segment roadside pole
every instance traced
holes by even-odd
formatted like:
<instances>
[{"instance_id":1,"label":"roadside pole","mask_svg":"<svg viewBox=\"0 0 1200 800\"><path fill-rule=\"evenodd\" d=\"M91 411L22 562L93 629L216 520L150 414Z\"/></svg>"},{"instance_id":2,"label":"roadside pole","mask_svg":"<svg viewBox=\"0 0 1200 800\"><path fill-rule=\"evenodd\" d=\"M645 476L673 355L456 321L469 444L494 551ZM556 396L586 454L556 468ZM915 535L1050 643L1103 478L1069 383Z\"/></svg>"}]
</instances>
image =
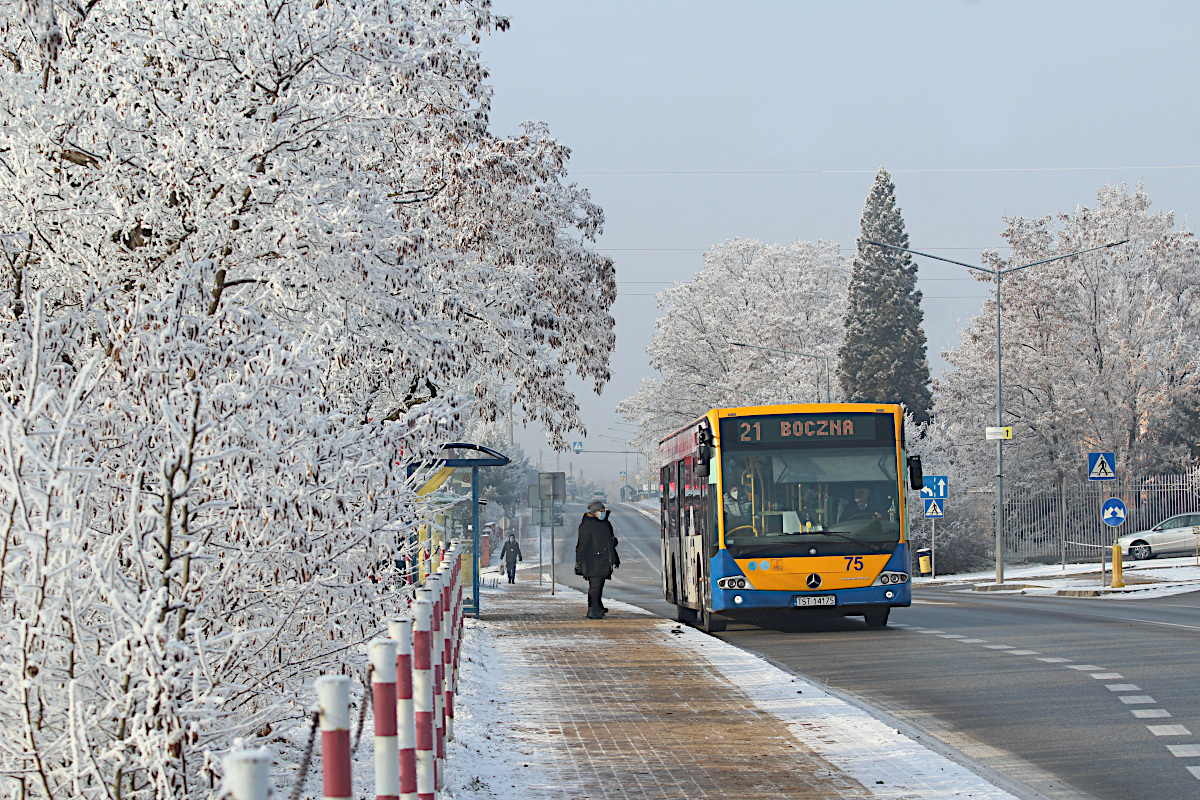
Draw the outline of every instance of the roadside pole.
<instances>
[{"instance_id":1,"label":"roadside pole","mask_svg":"<svg viewBox=\"0 0 1200 800\"><path fill-rule=\"evenodd\" d=\"M936 518L930 519L931 529L931 580L936 578Z\"/></svg>"},{"instance_id":2,"label":"roadside pole","mask_svg":"<svg viewBox=\"0 0 1200 800\"><path fill-rule=\"evenodd\" d=\"M543 521L548 514L551 539L550 563L551 567L551 595L555 595L555 568L556 564L555 539L554 502L560 501L565 503L566 493L566 476L564 472L539 472L538 494Z\"/></svg>"}]
</instances>

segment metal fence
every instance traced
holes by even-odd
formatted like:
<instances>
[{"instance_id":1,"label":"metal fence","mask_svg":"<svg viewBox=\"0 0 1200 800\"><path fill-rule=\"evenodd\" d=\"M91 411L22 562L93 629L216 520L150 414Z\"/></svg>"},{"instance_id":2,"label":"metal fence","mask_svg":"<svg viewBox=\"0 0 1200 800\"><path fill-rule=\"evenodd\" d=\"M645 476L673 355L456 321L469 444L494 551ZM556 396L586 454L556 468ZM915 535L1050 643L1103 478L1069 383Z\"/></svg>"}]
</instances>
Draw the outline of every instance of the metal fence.
<instances>
[{"instance_id":1,"label":"metal fence","mask_svg":"<svg viewBox=\"0 0 1200 800\"><path fill-rule=\"evenodd\" d=\"M1173 515L1200 511L1200 474L1188 474L1158 475L1108 481L1065 481L1051 491L1034 492L1017 490L1005 493L1005 560L1020 561L1095 560L1098 546L1111 546L1117 536L1148 528ZM1125 521L1119 528L1110 527L1101 522L1100 511L1105 500L1116 497L1124 502L1129 513ZM976 490L970 494L994 515L994 490Z\"/></svg>"}]
</instances>

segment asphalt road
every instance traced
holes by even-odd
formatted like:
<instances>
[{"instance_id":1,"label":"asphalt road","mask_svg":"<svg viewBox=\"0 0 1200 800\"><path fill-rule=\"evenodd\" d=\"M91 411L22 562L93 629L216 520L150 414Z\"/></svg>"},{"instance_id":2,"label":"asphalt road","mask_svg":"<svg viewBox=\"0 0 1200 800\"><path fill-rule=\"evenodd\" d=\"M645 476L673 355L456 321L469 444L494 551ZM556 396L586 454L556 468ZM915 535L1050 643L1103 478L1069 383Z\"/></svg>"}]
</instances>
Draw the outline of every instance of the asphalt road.
<instances>
[{"instance_id":1,"label":"asphalt road","mask_svg":"<svg viewBox=\"0 0 1200 800\"><path fill-rule=\"evenodd\" d=\"M914 587L914 606L893 611L888 629L868 631L860 618L812 620L797 617L764 627L734 623L719 638L764 656L784 668L885 713L933 747L954 754L1015 793L1031 797L1121 800L1200 798L1200 759L1200 592L1147 601L995 595L951 588ZM661 599L658 522L622 505L614 508L613 519L623 563L604 593L667 617L675 610ZM576 526L584 507L568 505L559 548L558 581L581 589L586 585L571 573Z\"/></svg>"}]
</instances>

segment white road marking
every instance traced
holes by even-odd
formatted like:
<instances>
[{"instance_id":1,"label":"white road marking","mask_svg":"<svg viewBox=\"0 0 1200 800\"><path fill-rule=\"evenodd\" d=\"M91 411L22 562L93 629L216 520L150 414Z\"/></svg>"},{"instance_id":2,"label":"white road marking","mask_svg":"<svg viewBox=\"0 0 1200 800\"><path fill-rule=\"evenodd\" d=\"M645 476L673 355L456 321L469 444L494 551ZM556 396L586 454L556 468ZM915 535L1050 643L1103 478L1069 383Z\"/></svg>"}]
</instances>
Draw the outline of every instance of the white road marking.
<instances>
[{"instance_id":1,"label":"white road marking","mask_svg":"<svg viewBox=\"0 0 1200 800\"><path fill-rule=\"evenodd\" d=\"M1172 717L1170 713L1164 709L1131 709L1131 713L1137 718L1165 718Z\"/></svg>"},{"instance_id":2,"label":"white road marking","mask_svg":"<svg viewBox=\"0 0 1200 800\"><path fill-rule=\"evenodd\" d=\"M1155 736L1188 736L1192 734L1187 728L1181 725L1147 725L1148 730Z\"/></svg>"},{"instance_id":3,"label":"white road marking","mask_svg":"<svg viewBox=\"0 0 1200 800\"><path fill-rule=\"evenodd\" d=\"M988 641L984 639L972 638L970 639L960 639L958 643L968 643L972 644L981 643L985 643Z\"/></svg>"},{"instance_id":4,"label":"white road marking","mask_svg":"<svg viewBox=\"0 0 1200 800\"><path fill-rule=\"evenodd\" d=\"M1094 665L1068 665L1067 668L1083 671L1087 671L1091 672L1098 671L1104 669L1104 668Z\"/></svg>"},{"instance_id":5,"label":"white road marking","mask_svg":"<svg viewBox=\"0 0 1200 800\"><path fill-rule=\"evenodd\" d=\"M1176 623L1161 622L1135 618L1128 618L1103 614L1097 614L1085 612L1056 609L1059 613L1066 615L1096 618L1108 620L1128 622L1166 627L1178 628L1187 630L1200 631L1200 626L1188 625Z\"/></svg>"},{"instance_id":6,"label":"white road marking","mask_svg":"<svg viewBox=\"0 0 1200 800\"><path fill-rule=\"evenodd\" d=\"M939 630L925 629L921 629L920 632L924 634L930 634L928 635L936 634L940 634L945 632Z\"/></svg>"},{"instance_id":7,"label":"white road marking","mask_svg":"<svg viewBox=\"0 0 1200 800\"><path fill-rule=\"evenodd\" d=\"M958 605L958 602L945 601L917 600L916 599L912 600L912 605Z\"/></svg>"},{"instance_id":8,"label":"white road marking","mask_svg":"<svg viewBox=\"0 0 1200 800\"><path fill-rule=\"evenodd\" d=\"M1023 656L1035 655L1039 655L1039 651L1026 650L1022 650L1016 649L1007 651L1009 654Z\"/></svg>"},{"instance_id":9,"label":"white road marking","mask_svg":"<svg viewBox=\"0 0 1200 800\"><path fill-rule=\"evenodd\" d=\"M1140 691L1140 687L1133 684L1107 684L1105 688L1115 692L1131 692Z\"/></svg>"},{"instance_id":10,"label":"white road marking","mask_svg":"<svg viewBox=\"0 0 1200 800\"><path fill-rule=\"evenodd\" d=\"M1200 745L1191 744L1187 745L1167 745L1168 749L1175 757L1200 757Z\"/></svg>"},{"instance_id":11,"label":"white road marking","mask_svg":"<svg viewBox=\"0 0 1200 800\"><path fill-rule=\"evenodd\" d=\"M1118 680L1123 678L1123 675L1115 672L1097 672L1090 675L1096 679L1107 679L1111 680L1114 679Z\"/></svg>"},{"instance_id":12,"label":"white road marking","mask_svg":"<svg viewBox=\"0 0 1200 800\"><path fill-rule=\"evenodd\" d=\"M966 638L964 635L956 634L940 634L938 638L955 639L961 639Z\"/></svg>"},{"instance_id":13,"label":"white road marking","mask_svg":"<svg viewBox=\"0 0 1200 800\"><path fill-rule=\"evenodd\" d=\"M1036 660L1048 663L1067 663L1071 660L1057 657L1041 657Z\"/></svg>"},{"instance_id":14,"label":"white road marking","mask_svg":"<svg viewBox=\"0 0 1200 800\"><path fill-rule=\"evenodd\" d=\"M1145 695L1124 695L1119 698L1121 702L1128 705L1141 704L1154 704L1156 701L1151 696Z\"/></svg>"},{"instance_id":15,"label":"white road marking","mask_svg":"<svg viewBox=\"0 0 1200 800\"><path fill-rule=\"evenodd\" d=\"M1001 650L1011 650L1015 648L1009 645L985 645L986 649Z\"/></svg>"},{"instance_id":16,"label":"white road marking","mask_svg":"<svg viewBox=\"0 0 1200 800\"><path fill-rule=\"evenodd\" d=\"M1200 767L1192 766L1186 767L1190 773L1196 778L1200 779Z\"/></svg>"}]
</instances>

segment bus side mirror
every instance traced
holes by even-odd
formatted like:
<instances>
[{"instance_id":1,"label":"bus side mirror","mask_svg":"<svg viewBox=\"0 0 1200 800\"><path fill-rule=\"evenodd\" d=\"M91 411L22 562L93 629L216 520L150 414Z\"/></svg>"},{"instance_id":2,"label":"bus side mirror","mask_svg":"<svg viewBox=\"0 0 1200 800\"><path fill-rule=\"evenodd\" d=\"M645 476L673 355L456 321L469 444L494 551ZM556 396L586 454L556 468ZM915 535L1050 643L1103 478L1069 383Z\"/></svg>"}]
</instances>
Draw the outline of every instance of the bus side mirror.
<instances>
[{"instance_id":1,"label":"bus side mirror","mask_svg":"<svg viewBox=\"0 0 1200 800\"><path fill-rule=\"evenodd\" d=\"M920 456L909 456L907 460L910 488L915 491L920 491L923 487L923 470Z\"/></svg>"},{"instance_id":2,"label":"bus side mirror","mask_svg":"<svg viewBox=\"0 0 1200 800\"><path fill-rule=\"evenodd\" d=\"M712 450L711 445L703 444L699 448L698 458L696 463L695 472L697 476L707 478L710 473L710 461L712 457Z\"/></svg>"}]
</instances>

